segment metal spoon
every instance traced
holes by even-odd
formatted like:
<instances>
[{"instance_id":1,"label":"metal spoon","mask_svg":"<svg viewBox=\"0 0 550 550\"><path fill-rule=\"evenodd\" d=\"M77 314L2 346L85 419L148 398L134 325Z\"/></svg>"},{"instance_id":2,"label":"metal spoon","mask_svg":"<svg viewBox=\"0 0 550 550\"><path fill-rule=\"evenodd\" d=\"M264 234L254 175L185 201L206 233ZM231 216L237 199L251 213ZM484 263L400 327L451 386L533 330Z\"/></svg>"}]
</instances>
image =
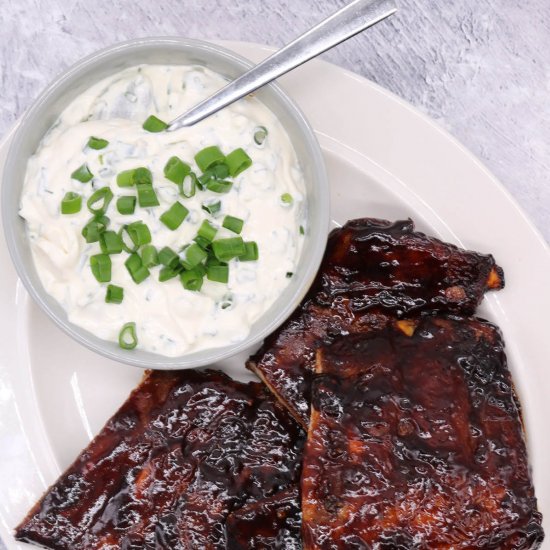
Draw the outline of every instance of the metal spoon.
<instances>
[{"instance_id":1,"label":"metal spoon","mask_svg":"<svg viewBox=\"0 0 550 550\"><path fill-rule=\"evenodd\" d=\"M184 126L191 126L304 63L392 15L397 11L394 0L355 0L350 3L242 75L208 98L175 119L169 124L168 131L172 131Z\"/></svg>"}]
</instances>

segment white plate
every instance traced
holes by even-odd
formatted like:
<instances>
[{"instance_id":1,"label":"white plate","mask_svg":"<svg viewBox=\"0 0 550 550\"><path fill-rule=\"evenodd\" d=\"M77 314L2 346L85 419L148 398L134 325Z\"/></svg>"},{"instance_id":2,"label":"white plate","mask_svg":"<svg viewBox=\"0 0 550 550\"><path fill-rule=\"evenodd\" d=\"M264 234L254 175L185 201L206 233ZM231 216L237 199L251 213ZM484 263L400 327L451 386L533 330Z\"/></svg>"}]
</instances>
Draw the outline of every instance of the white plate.
<instances>
[{"instance_id":1,"label":"white plate","mask_svg":"<svg viewBox=\"0 0 550 550\"><path fill-rule=\"evenodd\" d=\"M505 335L510 366L523 406L536 491L547 531L550 535L550 472L546 465L550 454L550 432L546 425L550 416L550 348L547 344L550 308L550 252L545 242L499 183L472 155L435 124L401 100L363 78L317 60L281 80L284 87L300 105L316 131L325 153L332 187L333 220L340 224L353 217L373 216L393 219L411 216L419 228L453 243L482 252L491 252L505 271L507 289L488 296L479 313L500 325ZM127 396L143 374L137 369L108 361L77 345L59 330L32 303L13 272L2 237L0 244L0 419L0 535L10 548L28 548L13 541L12 530L39 496L71 462ZM256 62L272 50L261 46L227 42L227 46ZM225 365L233 375L246 376L242 357ZM7 139L0 146L0 167L6 151Z\"/></svg>"}]
</instances>

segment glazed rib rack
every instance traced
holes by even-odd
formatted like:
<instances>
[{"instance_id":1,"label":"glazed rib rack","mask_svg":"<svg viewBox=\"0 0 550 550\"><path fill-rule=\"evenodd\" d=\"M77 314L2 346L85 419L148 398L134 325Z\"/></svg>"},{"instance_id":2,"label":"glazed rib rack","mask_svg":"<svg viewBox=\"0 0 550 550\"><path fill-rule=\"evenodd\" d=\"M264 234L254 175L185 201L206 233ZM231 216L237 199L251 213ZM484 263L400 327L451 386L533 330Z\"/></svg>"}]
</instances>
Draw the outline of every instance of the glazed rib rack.
<instances>
[{"instance_id":1,"label":"glazed rib rack","mask_svg":"<svg viewBox=\"0 0 550 550\"><path fill-rule=\"evenodd\" d=\"M95 439L28 514L16 531L17 539L54 549L287 549L367 549L496 548L520 550L539 547L544 535L530 476L519 405L507 366L502 337L496 326L472 316L487 290L503 288L503 273L491 256L464 250L415 231L411 220L394 222L366 218L354 220L331 233L319 273L303 303L246 364L266 383L241 384L216 371L150 372Z\"/></svg>"}]
</instances>

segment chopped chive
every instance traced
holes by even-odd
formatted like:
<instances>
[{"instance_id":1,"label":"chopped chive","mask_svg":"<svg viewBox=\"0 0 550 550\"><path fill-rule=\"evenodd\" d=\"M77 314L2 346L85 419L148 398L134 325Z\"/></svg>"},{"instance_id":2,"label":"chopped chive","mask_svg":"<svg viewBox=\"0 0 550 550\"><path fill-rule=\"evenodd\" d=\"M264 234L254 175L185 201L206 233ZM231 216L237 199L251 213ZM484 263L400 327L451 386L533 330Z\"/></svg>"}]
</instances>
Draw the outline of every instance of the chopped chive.
<instances>
[{"instance_id":1,"label":"chopped chive","mask_svg":"<svg viewBox=\"0 0 550 550\"><path fill-rule=\"evenodd\" d=\"M123 250L129 253L135 253L139 247L133 240L130 236L127 225L123 225L119 230L118 235L121 240Z\"/></svg>"},{"instance_id":2,"label":"chopped chive","mask_svg":"<svg viewBox=\"0 0 550 550\"><path fill-rule=\"evenodd\" d=\"M122 303L124 295L124 289L119 286L109 284L106 291L105 302L110 303L118 304Z\"/></svg>"},{"instance_id":3,"label":"chopped chive","mask_svg":"<svg viewBox=\"0 0 550 550\"><path fill-rule=\"evenodd\" d=\"M191 173L185 177L179 188L180 194L186 198L190 198L194 196L196 192L197 182L197 176L193 173Z\"/></svg>"},{"instance_id":4,"label":"chopped chive","mask_svg":"<svg viewBox=\"0 0 550 550\"><path fill-rule=\"evenodd\" d=\"M215 257L214 255L210 254L209 255L205 263L206 266L223 265L228 265L224 262L222 262Z\"/></svg>"},{"instance_id":5,"label":"chopped chive","mask_svg":"<svg viewBox=\"0 0 550 550\"><path fill-rule=\"evenodd\" d=\"M293 198L291 194L287 193L283 193L281 196L281 201L286 205L291 205L293 202Z\"/></svg>"},{"instance_id":6,"label":"chopped chive","mask_svg":"<svg viewBox=\"0 0 550 550\"><path fill-rule=\"evenodd\" d=\"M129 187L134 186L140 184L145 184L152 185L152 176L151 172L148 168L144 167L140 167L132 169L123 171L117 174L117 185L120 187Z\"/></svg>"},{"instance_id":7,"label":"chopped chive","mask_svg":"<svg viewBox=\"0 0 550 550\"><path fill-rule=\"evenodd\" d=\"M160 216L160 221L170 229L173 230L177 229L183 222L189 213L189 210L179 202L175 202L169 209Z\"/></svg>"},{"instance_id":8,"label":"chopped chive","mask_svg":"<svg viewBox=\"0 0 550 550\"><path fill-rule=\"evenodd\" d=\"M77 213L81 210L82 202L82 197L78 193L72 192L67 192L64 196L61 202L61 214L73 214Z\"/></svg>"},{"instance_id":9,"label":"chopped chive","mask_svg":"<svg viewBox=\"0 0 550 550\"><path fill-rule=\"evenodd\" d=\"M180 275L180 280L183 286L186 290L195 291L199 291L201 288L203 283L204 273L199 269L194 269L183 271Z\"/></svg>"},{"instance_id":10,"label":"chopped chive","mask_svg":"<svg viewBox=\"0 0 550 550\"><path fill-rule=\"evenodd\" d=\"M211 241L209 241L203 237L202 238L200 235L196 235L193 240L202 248L205 250L209 249L211 245Z\"/></svg>"},{"instance_id":11,"label":"chopped chive","mask_svg":"<svg viewBox=\"0 0 550 550\"><path fill-rule=\"evenodd\" d=\"M210 265L206 267L206 275L208 280L221 283L227 283L229 276L229 267L226 265Z\"/></svg>"},{"instance_id":12,"label":"chopped chive","mask_svg":"<svg viewBox=\"0 0 550 550\"><path fill-rule=\"evenodd\" d=\"M168 124L161 120L157 117L151 114L145 121L142 126L144 130L152 133L156 133L164 131L168 126Z\"/></svg>"},{"instance_id":13,"label":"chopped chive","mask_svg":"<svg viewBox=\"0 0 550 550\"><path fill-rule=\"evenodd\" d=\"M136 322L129 322L124 324L119 334L119 346L123 349L127 350L131 350L135 348L138 343L136 332Z\"/></svg>"},{"instance_id":14,"label":"chopped chive","mask_svg":"<svg viewBox=\"0 0 550 550\"><path fill-rule=\"evenodd\" d=\"M212 242L212 249L216 258L221 261L228 261L234 258L246 254L246 249L242 237L234 237L232 238L220 239Z\"/></svg>"},{"instance_id":15,"label":"chopped chive","mask_svg":"<svg viewBox=\"0 0 550 550\"><path fill-rule=\"evenodd\" d=\"M183 267L178 263L175 268L166 266L160 269L159 274L159 282L164 282L171 279L175 278L182 271Z\"/></svg>"},{"instance_id":16,"label":"chopped chive","mask_svg":"<svg viewBox=\"0 0 550 550\"><path fill-rule=\"evenodd\" d=\"M203 149L196 154L194 158L196 163L202 172L204 172L217 164L224 162L225 158L223 154L220 149L216 146L211 146Z\"/></svg>"},{"instance_id":17,"label":"chopped chive","mask_svg":"<svg viewBox=\"0 0 550 550\"><path fill-rule=\"evenodd\" d=\"M91 172L86 164L83 164L78 168L71 174L71 178L81 182L86 183L93 179L94 175Z\"/></svg>"},{"instance_id":18,"label":"chopped chive","mask_svg":"<svg viewBox=\"0 0 550 550\"><path fill-rule=\"evenodd\" d=\"M181 262L185 269L190 270L196 266L204 261L207 257L207 252L202 249L197 243L193 243L188 247L185 250L181 259Z\"/></svg>"},{"instance_id":19,"label":"chopped chive","mask_svg":"<svg viewBox=\"0 0 550 550\"><path fill-rule=\"evenodd\" d=\"M244 222L242 219L228 215L224 219L222 223L223 227L235 233L240 234L242 230Z\"/></svg>"},{"instance_id":20,"label":"chopped chive","mask_svg":"<svg viewBox=\"0 0 550 550\"><path fill-rule=\"evenodd\" d=\"M95 150L99 150L103 149L107 147L109 143L107 140L101 138L93 137L94 136L90 137L87 143L88 147Z\"/></svg>"},{"instance_id":21,"label":"chopped chive","mask_svg":"<svg viewBox=\"0 0 550 550\"><path fill-rule=\"evenodd\" d=\"M237 176L252 165L252 159L248 155L242 148L238 148L233 151L227 155L226 159L226 163L229 169L229 172L232 177L236 177Z\"/></svg>"},{"instance_id":22,"label":"chopped chive","mask_svg":"<svg viewBox=\"0 0 550 550\"><path fill-rule=\"evenodd\" d=\"M213 216L215 216L221 209L221 201L215 201L217 202L203 203L201 208Z\"/></svg>"},{"instance_id":23,"label":"chopped chive","mask_svg":"<svg viewBox=\"0 0 550 550\"><path fill-rule=\"evenodd\" d=\"M142 247L141 252L141 257L143 265L148 268L156 266L159 264L158 256L156 248L152 244L147 244Z\"/></svg>"},{"instance_id":24,"label":"chopped chive","mask_svg":"<svg viewBox=\"0 0 550 550\"><path fill-rule=\"evenodd\" d=\"M254 141L257 145L261 146L263 145L268 134L268 130L263 126L259 126L255 128L254 135Z\"/></svg>"},{"instance_id":25,"label":"chopped chive","mask_svg":"<svg viewBox=\"0 0 550 550\"><path fill-rule=\"evenodd\" d=\"M213 241L217 232L217 228L212 225L208 220L204 220L199 228L197 235L203 239L204 239L209 243Z\"/></svg>"},{"instance_id":26,"label":"chopped chive","mask_svg":"<svg viewBox=\"0 0 550 550\"><path fill-rule=\"evenodd\" d=\"M123 248L123 243L120 235L119 235L114 231L105 231L100 235L99 242L101 250L104 254L118 254L122 252Z\"/></svg>"},{"instance_id":27,"label":"chopped chive","mask_svg":"<svg viewBox=\"0 0 550 550\"><path fill-rule=\"evenodd\" d=\"M131 239L137 247L151 243L151 234L149 229L147 225L141 221L137 221L130 224L126 226L126 230Z\"/></svg>"},{"instance_id":28,"label":"chopped chive","mask_svg":"<svg viewBox=\"0 0 550 550\"><path fill-rule=\"evenodd\" d=\"M91 219L83 228L81 232L87 243L98 242L100 237L101 233L105 231L109 223L109 219L105 216L99 216Z\"/></svg>"},{"instance_id":29,"label":"chopped chive","mask_svg":"<svg viewBox=\"0 0 550 550\"><path fill-rule=\"evenodd\" d=\"M164 247L159 251L158 256L158 261L163 265L167 267L175 268L178 263L179 265L179 256L172 249L168 247Z\"/></svg>"},{"instance_id":30,"label":"chopped chive","mask_svg":"<svg viewBox=\"0 0 550 550\"><path fill-rule=\"evenodd\" d=\"M90 211L94 214L102 214L106 212L109 205L113 197L113 193L109 187L103 187L94 192L89 198L87 202L87 206ZM99 206L95 205L99 204Z\"/></svg>"},{"instance_id":31,"label":"chopped chive","mask_svg":"<svg viewBox=\"0 0 550 550\"><path fill-rule=\"evenodd\" d=\"M132 196L122 196L117 199L116 207L119 213L123 215L132 215L135 211L136 201L136 197Z\"/></svg>"},{"instance_id":32,"label":"chopped chive","mask_svg":"<svg viewBox=\"0 0 550 550\"><path fill-rule=\"evenodd\" d=\"M200 185L200 189L204 189L207 183L212 180L215 179L214 174L212 170L208 170L199 176L197 180Z\"/></svg>"},{"instance_id":33,"label":"chopped chive","mask_svg":"<svg viewBox=\"0 0 550 550\"><path fill-rule=\"evenodd\" d=\"M287 272L286 274L286 278L291 278L293 276L293 272Z\"/></svg>"},{"instance_id":34,"label":"chopped chive","mask_svg":"<svg viewBox=\"0 0 550 550\"><path fill-rule=\"evenodd\" d=\"M112 265L110 256L107 254L98 254L90 256L90 265L92 273L98 282L102 283L111 281L111 269Z\"/></svg>"},{"instance_id":35,"label":"chopped chive","mask_svg":"<svg viewBox=\"0 0 550 550\"><path fill-rule=\"evenodd\" d=\"M139 284L147 278L150 274L148 268L144 266L140 257L137 253L132 253L125 262L125 265L133 281L137 284Z\"/></svg>"},{"instance_id":36,"label":"chopped chive","mask_svg":"<svg viewBox=\"0 0 550 550\"><path fill-rule=\"evenodd\" d=\"M299 227L299 231L300 235L304 235L305 234L305 230L303 226L301 224Z\"/></svg>"},{"instance_id":37,"label":"chopped chive","mask_svg":"<svg viewBox=\"0 0 550 550\"><path fill-rule=\"evenodd\" d=\"M205 184L207 189L213 192L218 193L227 193L231 190L233 183L229 181L212 179Z\"/></svg>"},{"instance_id":38,"label":"chopped chive","mask_svg":"<svg viewBox=\"0 0 550 550\"><path fill-rule=\"evenodd\" d=\"M245 253L238 257L239 261L254 261L258 260L259 256L257 243L254 241L248 241L244 243L245 249Z\"/></svg>"},{"instance_id":39,"label":"chopped chive","mask_svg":"<svg viewBox=\"0 0 550 550\"><path fill-rule=\"evenodd\" d=\"M133 176L135 169L126 170L121 172L117 174L116 182L119 187L130 187L134 185Z\"/></svg>"},{"instance_id":40,"label":"chopped chive","mask_svg":"<svg viewBox=\"0 0 550 550\"><path fill-rule=\"evenodd\" d=\"M157 206L160 204L157 197L156 193L151 185L146 183L142 183L137 185L137 189L138 201L140 207L148 207Z\"/></svg>"},{"instance_id":41,"label":"chopped chive","mask_svg":"<svg viewBox=\"0 0 550 550\"><path fill-rule=\"evenodd\" d=\"M153 181L152 174L148 168L144 167L139 167L133 170L132 179L133 184L137 186L137 185L144 184L152 185Z\"/></svg>"},{"instance_id":42,"label":"chopped chive","mask_svg":"<svg viewBox=\"0 0 550 550\"><path fill-rule=\"evenodd\" d=\"M189 175L191 171L191 167L176 156L172 156L167 162L164 168L164 174L167 179L179 185L183 183L185 177Z\"/></svg>"}]
</instances>

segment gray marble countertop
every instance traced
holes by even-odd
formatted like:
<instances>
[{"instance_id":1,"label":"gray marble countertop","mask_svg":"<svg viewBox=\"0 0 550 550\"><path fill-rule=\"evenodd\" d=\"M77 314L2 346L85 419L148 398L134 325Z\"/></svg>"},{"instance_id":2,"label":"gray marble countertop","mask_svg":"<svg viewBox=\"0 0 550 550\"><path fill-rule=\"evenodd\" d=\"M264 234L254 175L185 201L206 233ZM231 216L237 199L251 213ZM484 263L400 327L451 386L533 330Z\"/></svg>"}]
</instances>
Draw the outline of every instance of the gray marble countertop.
<instances>
[{"instance_id":1,"label":"gray marble countertop","mask_svg":"<svg viewBox=\"0 0 550 550\"><path fill-rule=\"evenodd\" d=\"M401 11L385 25L358 36L325 55L326 59L369 78L403 98L436 120L478 156L512 194L549 242L550 238L550 87L550 2L546 0L397 0ZM0 14L0 79L2 94L0 105L0 135L4 135L51 79L79 58L114 42L142 36L179 35L199 38L240 40L280 46L345 3L345 0L274 0L267 2L248 0L148 0L2 0Z\"/></svg>"},{"instance_id":2,"label":"gray marble countertop","mask_svg":"<svg viewBox=\"0 0 550 550\"><path fill-rule=\"evenodd\" d=\"M434 118L478 156L511 192L549 242L550 236L550 63L550 2L546 0L456 0L452 2L433 0L397 0L401 12L382 28L376 28L353 39L325 55L328 60L359 73L394 92ZM119 0L3 0L0 15L0 81L3 89L0 107L0 135L6 132L49 81L79 58L114 42L147 35L181 35L198 38L243 40L279 46L344 4L346 0L274 0L270 2L215 0L161 0L154 2Z\"/></svg>"}]
</instances>

